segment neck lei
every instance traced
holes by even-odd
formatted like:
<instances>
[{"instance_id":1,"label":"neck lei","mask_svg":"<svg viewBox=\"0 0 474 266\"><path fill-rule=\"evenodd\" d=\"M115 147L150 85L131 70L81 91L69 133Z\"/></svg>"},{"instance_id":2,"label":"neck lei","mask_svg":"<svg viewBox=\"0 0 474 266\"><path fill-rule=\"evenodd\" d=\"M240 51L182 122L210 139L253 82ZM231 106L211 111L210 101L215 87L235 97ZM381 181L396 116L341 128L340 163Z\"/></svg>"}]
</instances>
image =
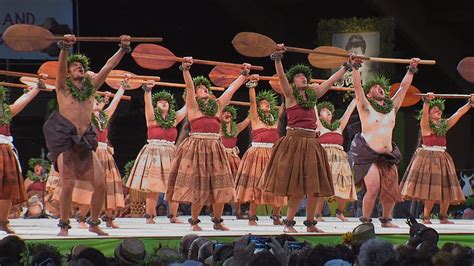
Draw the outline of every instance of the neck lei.
<instances>
[{"instance_id":1,"label":"neck lei","mask_svg":"<svg viewBox=\"0 0 474 266\"><path fill-rule=\"evenodd\" d=\"M10 106L5 101L1 101L1 104L0 109L1 107L0 114L0 125L6 125L10 124L12 117Z\"/></svg>"},{"instance_id":2,"label":"neck lei","mask_svg":"<svg viewBox=\"0 0 474 266\"><path fill-rule=\"evenodd\" d=\"M92 123L93 123L95 127L101 131L105 130L107 128L109 120L109 118L105 111L104 110L100 110L102 111L99 111L98 115L93 114L92 119Z\"/></svg>"},{"instance_id":3,"label":"neck lei","mask_svg":"<svg viewBox=\"0 0 474 266\"><path fill-rule=\"evenodd\" d=\"M447 132L448 128L448 126L447 119L441 118L443 119L440 119L438 124L435 124L430 118L429 123L430 128L435 135L440 136L445 136Z\"/></svg>"},{"instance_id":4,"label":"neck lei","mask_svg":"<svg viewBox=\"0 0 474 266\"><path fill-rule=\"evenodd\" d=\"M385 97L383 101L384 101L384 105L381 105L376 101L370 98L366 98L374 109L376 111L380 113L385 114L390 113L393 109L393 103L391 99L386 97Z\"/></svg>"},{"instance_id":5,"label":"neck lei","mask_svg":"<svg viewBox=\"0 0 474 266\"><path fill-rule=\"evenodd\" d=\"M155 108L154 113L155 117L155 121L160 125L160 127L167 129L173 127L176 119L176 113L174 109L175 108L170 108L165 118L163 118L162 114L161 109L157 108Z\"/></svg>"},{"instance_id":6,"label":"neck lei","mask_svg":"<svg viewBox=\"0 0 474 266\"><path fill-rule=\"evenodd\" d=\"M327 122L323 120L320 120L321 123L323 127L330 130L330 131L334 131L340 127L340 120L335 120L334 122L330 123Z\"/></svg>"},{"instance_id":7,"label":"neck lei","mask_svg":"<svg viewBox=\"0 0 474 266\"><path fill-rule=\"evenodd\" d=\"M312 89L308 87L304 90L306 95L306 101L303 97L299 89L295 87L293 89L293 93L299 105L306 109L313 109L316 104L316 95L313 89Z\"/></svg>"},{"instance_id":8,"label":"neck lei","mask_svg":"<svg viewBox=\"0 0 474 266\"><path fill-rule=\"evenodd\" d=\"M270 112L269 114L265 114L265 113L262 109L258 108L257 111L259 117L261 121L265 124L269 126L273 126L277 121L278 117L278 112L277 108L273 107L270 107Z\"/></svg>"},{"instance_id":9,"label":"neck lei","mask_svg":"<svg viewBox=\"0 0 474 266\"><path fill-rule=\"evenodd\" d=\"M87 100L92 96L95 94L96 90L94 86L90 77L86 76L84 80L83 88L81 89L80 89L75 85L71 79L66 79L66 87L68 91L69 91L73 98L80 102L86 101Z\"/></svg>"},{"instance_id":10,"label":"neck lei","mask_svg":"<svg viewBox=\"0 0 474 266\"><path fill-rule=\"evenodd\" d=\"M237 134L237 123L235 121L231 121L233 122L230 122L231 126L231 130L229 133L227 130L227 123L223 122L221 122L221 129L223 133L223 135L227 138L232 138L236 136Z\"/></svg>"},{"instance_id":11,"label":"neck lei","mask_svg":"<svg viewBox=\"0 0 474 266\"><path fill-rule=\"evenodd\" d=\"M207 116L215 116L217 112L218 106L217 101L212 99L208 99L207 103L203 100L199 98L196 98L199 108L202 113Z\"/></svg>"}]
</instances>

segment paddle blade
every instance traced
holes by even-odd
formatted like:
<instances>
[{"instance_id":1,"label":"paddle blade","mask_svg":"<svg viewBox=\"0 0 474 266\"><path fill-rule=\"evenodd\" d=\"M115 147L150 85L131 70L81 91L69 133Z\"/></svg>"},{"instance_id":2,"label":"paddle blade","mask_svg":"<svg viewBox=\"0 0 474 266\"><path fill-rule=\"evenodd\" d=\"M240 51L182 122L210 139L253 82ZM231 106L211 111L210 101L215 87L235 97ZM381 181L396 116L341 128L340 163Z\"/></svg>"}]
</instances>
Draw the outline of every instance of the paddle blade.
<instances>
[{"instance_id":1,"label":"paddle blade","mask_svg":"<svg viewBox=\"0 0 474 266\"><path fill-rule=\"evenodd\" d=\"M57 61L47 61L41 65L37 72L39 74L46 74L50 77L54 78L52 79L48 79L44 82L47 84L55 86L56 81L55 78L57 75L59 62Z\"/></svg>"},{"instance_id":2,"label":"paddle blade","mask_svg":"<svg viewBox=\"0 0 474 266\"><path fill-rule=\"evenodd\" d=\"M130 74L132 77L137 75L134 73L122 70L112 70L109 75L110 76L114 76L114 78L110 78L110 77L106 78L105 83L110 87L117 90L119 89L121 85L120 83L124 80L125 76L125 74ZM130 81L129 79L130 90L134 90L135 89L140 88L144 81L135 80L131 79ZM124 78L119 78L119 77L123 77Z\"/></svg>"},{"instance_id":3,"label":"paddle blade","mask_svg":"<svg viewBox=\"0 0 474 266\"><path fill-rule=\"evenodd\" d=\"M53 34L46 29L39 26L34 25L22 24L14 24L6 29L2 36L7 46L16 51L24 52L28 52L39 51L44 49L48 47L52 42Z\"/></svg>"},{"instance_id":4,"label":"paddle blade","mask_svg":"<svg viewBox=\"0 0 474 266\"><path fill-rule=\"evenodd\" d=\"M418 94L421 92L416 87L411 85L408 90L404 99L401 105L401 107L405 107L412 106L416 104L420 101L421 97L414 94ZM400 87L400 83L394 83L390 88L390 97L393 97L396 93Z\"/></svg>"},{"instance_id":5,"label":"paddle blade","mask_svg":"<svg viewBox=\"0 0 474 266\"><path fill-rule=\"evenodd\" d=\"M24 77L20 77L20 81L24 84L26 85L35 87L36 86L38 82L38 78L30 77L22 76ZM45 81L46 90L51 90L49 91L55 90L55 86L50 84L47 84Z\"/></svg>"},{"instance_id":6,"label":"paddle blade","mask_svg":"<svg viewBox=\"0 0 474 266\"><path fill-rule=\"evenodd\" d=\"M275 51L276 47L276 43L270 38L264 35L258 33L248 32L240 32L233 38L232 43L237 52L243 55L251 57L264 57L268 56Z\"/></svg>"},{"instance_id":7,"label":"paddle blade","mask_svg":"<svg viewBox=\"0 0 474 266\"><path fill-rule=\"evenodd\" d=\"M222 87L227 87L238 77L239 77L241 69L237 68L220 66L217 66L212 69L208 76L214 85Z\"/></svg>"},{"instance_id":8,"label":"paddle blade","mask_svg":"<svg viewBox=\"0 0 474 266\"><path fill-rule=\"evenodd\" d=\"M465 80L469 82L474 83L474 57L466 57L460 61L457 67L457 69L459 73Z\"/></svg>"},{"instance_id":9,"label":"paddle blade","mask_svg":"<svg viewBox=\"0 0 474 266\"><path fill-rule=\"evenodd\" d=\"M272 76L278 78L274 80L269 80L269 83L273 90L279 94L282 94L282 91L280 82L277 75L276 74Z\"/></svg>"},{"instance_id":10,"label":"paddle blade","mask_svg":"<svg viewBox=\"0 0 474 266\"><path fill-rule=\"evenodd\" d=\"M166 59L167 58L171 58L176 57L171 51L164 47L159 45L153 44L140 44L135 47L132 53L132 56L136 63L142 67L148 69L158 70L165 69L169 68L175 64L176 60Z\"/></svg>"},{"instance_id":11,"label":"paddle blade","mask_svg":"<svg viewBox=\"0 0 474 266\"><path fill-rule=\"evenodd\" d=\"M318 53L311 53L308 55L308 59L311 65L318 68L327 69L339 67L345 62L347 61L347 57L348 53L344 49L336 47L330 46L320 46L313 50ZM332 53L334 55L328 55Z\"/></svg>"}]
</instances>

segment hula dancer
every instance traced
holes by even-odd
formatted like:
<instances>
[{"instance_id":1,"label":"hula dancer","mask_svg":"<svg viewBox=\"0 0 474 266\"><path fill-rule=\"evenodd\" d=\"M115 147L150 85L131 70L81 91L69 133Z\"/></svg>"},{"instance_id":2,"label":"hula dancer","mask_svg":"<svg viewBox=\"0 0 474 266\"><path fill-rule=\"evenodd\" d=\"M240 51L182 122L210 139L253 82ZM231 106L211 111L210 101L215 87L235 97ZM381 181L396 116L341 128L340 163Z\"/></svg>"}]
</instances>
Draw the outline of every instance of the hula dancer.
<instances>
[{"instance_id":1,"label":"hula dancer","mask_svg":"<svg viewBox=\"0 0 474 266\"><path fill-rule=\"evenodd\" d=\"M249 219L248 225L257 225L258 218L256 215L258 205L265 204L271 204L273 208L271 217L275 225L282 225L280 213L281 207L286 204L286 197L282 196L274 196L272 193L263 191L257 187L260 184L265 184L262 175L269 161L273 145L280 137L277 128L278 128L280 112L282 109L278 107L275 93L268 90L262 91L256 96L255 89L258 82L258 75L252 75L247 85L249 89L250 106L251 136L252 141L251 146L245 153L243 157L236 176L236 192L238 202L250 202Z\"/></svg>"},{"instance_id":2,"label":"hula dancer","mask_svg":"<svg viewBox=\"0 0 474 266\"><path fill-rule=\"evenodd\" d=\"M440 204L439 222L443 224L452 224L453 222L448 220L447 213L450 204L459 204L464 202L465 198L457 177L455 165L450 155L446 150L446 132L455 125L463 115L467 113L472 107L474 103L474 94L472 94L468 102L448 119L442 117L445 107L443 99L435 99L433 93L428 93L427 97L423 98L423 108L420 114L421 118L420 125L422 144L416 151L407 169L400 185L401 193L405 199L420 200L424 202L424 208L422 220L423 224L431 224L430 215L434 204Z\"/></svg>"},{"instance_id":3,"label":"hula dancer","mask_svg":"<svg viewBox=\"0 0 474 266\"><path fill-rule=\"evenodd\" d=\"M244 84L249 72L250 64L243 64L241 74L217 100L212 99L210 93L210 81L201 76L193 79L190 74L189 70L193 62L192 57L185 57L181 67L187 88L186 96L187 114L191 130L189 135L179 146L172 166L166 195L166 199L170 202L188 202L192 203L190 223L192 231L201 231L198 216L203 206L212 204L214 215L212 219L215 230L229 230L223 223L222 215L224 204L235 202L235 184L225 150L220 139L219 133L221 125L219 118L224 108L229 102L236 90Z\"/></svg>"},{"instance_id":4,"label":"hula dancer","mask_svg":"<svg viewBox=\"0 0 474 266\"><path fill-rule=\"evenodd\" d=\"M320 134L319 141L326 151L331 171L334 188L335 197L337 202L336 217L344 222L349 221L344 216L343 212L347 201L353 201L357 200L356 190L351 168L348 161L348 157L343 147L343 136L342 134L349 120L351 115L355 108L356 104L355 100L352 100L341 119L333 121L333 115L335 110L333 104L329 102L322 102L317 105L317 109L319 114L317 122ZM316 211L316 217L320 216L322 204L318 204L318 207Z\"/></svg>"},{"instance_id":5,"label":"hula dancer","mask_svg":"<svg viewBox=\"0 0 474 266\"><path fill-rule=\"evenodd\" d=\"M176 112L175 100L172 94L166 91L161 91L152 95L151 91L154 86L154 82L150 82L144 85L145 116L147 123L147 129L148 143L141 150L136 158L128 179L127 184L129 188L146 192L146 212L145 216L147 224L155 224L154 220L159 193L166 191L169 180L170 169L173 161L176 150L175 142L177 137L177 125L186 117L186 105ZM169 213L168 217L171 223L183 223L177 218L178 202L168 201Z\"/></svg>"},{"instance_id":6,"label":"hula dancer","mask_svg":"<svg viewBox=\"0 0 474 266\"><path fill-rule=\"evenodd\" d=\"M316 130L316 116L315 107L317 98L325 94L333 83L342 77L347 68L342 67L326 81L321 84L307 84L311 77L311 68L303 65L297 65L293 67L285 74L281 60L285 49L284 44L279 44L276 52L271 55L271 59L275 61L276 72L279 78L285 100L287 119L287 135L279 139L274 145L270 160L264 173L264 182L262 189L273 193L277 196L289 196L289 202L287 218L283 220L284 232L295 233L294 225L296 224L294 217L301 201L306 194L307 200L307 218L304 222L308 232L322 232L316 227L315 214L318 198L333 196L334 190L329 165L325 151L319 142Z\"/></svg>"}]
</instances>

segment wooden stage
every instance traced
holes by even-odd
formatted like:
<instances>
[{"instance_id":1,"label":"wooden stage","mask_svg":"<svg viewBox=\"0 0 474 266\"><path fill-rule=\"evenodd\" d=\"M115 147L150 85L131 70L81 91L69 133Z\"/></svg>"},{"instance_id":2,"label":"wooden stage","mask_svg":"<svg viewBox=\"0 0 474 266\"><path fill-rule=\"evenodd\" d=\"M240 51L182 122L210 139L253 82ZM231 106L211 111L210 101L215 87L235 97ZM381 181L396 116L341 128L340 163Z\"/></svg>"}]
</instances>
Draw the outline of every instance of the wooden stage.
<instances>
[{"instance_id":1,"label":"wooden stage","mask_svg":"<svg viewBox=\"0 0 474 266\"><path fill-rule=\"evenodd\" d=\"M274 226L268 217L259 217L259 226L249 226L246 220L238 220L231 216L223 217L225 225L232 229L229 231L217 231L212 229L212 223L209 217L201 216L202 224L203 232L192 232L187 222L188 216L179 217L185 224L170 224L168 220L165 216L155 218L156 224L145 224L145 218L117 218L116 221L121 228L115 229L105 228L105 222L100 225L111 235L107 237L99 237L85 229L81 229L77 228L78 223L71 218L71 227L68 239L89 238L108 238L145 237L161 237L178 238L190 233L195 233L201 236L212 237L226 236L227 237L235 237L250 233L257 235L277 235L282 233L283 226ZM17 234L21 238L29 240L50 239L63 239L66 237L60 237L56 236L58 229L57 224L59 220L53 219L11 219L10 222ZM357 218L349 218L350 222L341 222L334 217L324 217L325 221L318 223L318 227L326 232L324 233L305 233L305 227L301 224L306 217L295 217L297 224L295 228L300 233L294 234L300 236L336 236L350 231L360 223ZM442 235L466 234L474 236L474 220L452 220L456 223L449 225L443 224L439 224L437 220L433 219L433 224L427 226L433 227ZM409 232L409 226L405 223L406 219L394 219L394 223L400 226L400 228L382 228L378 219L374 219L375 230L377 235L407 235ZM0 231L0 238L4 236Z\"/></svg>"}]
</instances>

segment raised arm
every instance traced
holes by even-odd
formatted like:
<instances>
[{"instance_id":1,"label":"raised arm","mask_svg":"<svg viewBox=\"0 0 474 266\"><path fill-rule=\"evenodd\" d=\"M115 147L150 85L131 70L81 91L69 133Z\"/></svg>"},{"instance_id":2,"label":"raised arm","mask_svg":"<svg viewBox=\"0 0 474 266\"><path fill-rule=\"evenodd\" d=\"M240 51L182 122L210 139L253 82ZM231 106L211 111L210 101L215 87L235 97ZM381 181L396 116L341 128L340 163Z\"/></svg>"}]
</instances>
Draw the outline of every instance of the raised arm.
<instances>
[{"instance_id":1,"label":"raised arm","mask_svg":"<svg viewBox=\"0 0 474 266\"><path fill-rule=\"evenodd\" d=\"M219 105L219 112L223 110L224 107L228 105L231 99L234 94L245 82L250 72L250 69L251 65L247 63L244 63L242 67L241 75L229 85L229 86L225 91L217 100L217 101Z\"/></svg>"},{"instance_id":2,"label":"raised arm","mask_svg":"<svg viewBox=\"0 0 474 266\"><path fill-rule=\"evenodd\" d=\"M342 66L341 68L328 79L322 83L318 85L319 84L310 85L310 87L314 90L317 97L318 98L322 97L331 87L334 83L342 78L344 74L347 70L346 67Z\"/></svg>"},{"instance_id":3,"label":"raised arm","mask_svg":"<svg viewBox=\"0 0 474 266\"><path fill-rule=\"evenodd\" d=\"M147 81L147 83L143 85L144 94L145 114L146 121L147 125L148 126L155 121L154 107L152 101L152 94L151 92L153 87L155 86L154 81L150 80L152 81Z\"/></svg>"},{"instance_id":4,"label":"raised arm","mask_svg":"<svg viewBox=\"0 0 474 266\"><path fill-rule=\"evenodd\" d=\"M120 38L120 47L118 51L112 56L102 68L93 79L93 83L95 87L95 88L99 88L104 82L106 78L113 69L118 65L120 61L126 53L130 51L130 36L126 35L122 35Z\"/></svg>"},{"instance_id":5,"label":"raised arm","mask_svg":"<svg viewBox=\"0 0 474 266\"><path fill-rule=\"evenodd\" d=\"M255 89L258 84L258 75L253 75L250 77L250 81L246 84L249 90L249 99L250 103L249 114L251 120L254 121L258 121L258 111L257 113L258 108L256 98L256 94Z\"/></svg>"},{"instance_id":6,"label":"raised arm","mask_svg":"<svg viewBox=\"0 0 474 266\"><path fill-rule=\"evenodd\" d=\"M349 120L356 106L356 101L354 98L349 104L346 109L346 110L340 120L340 124L339 129L342 131L344 131L345 127L346 127Z\"/></svg>"},{"instance_id":7,"label":"raised arm","mask_svg":"<svg viewBox=\"0 0 474 266\"><path fill-rule=\"evenodd\" d=\"M72 47L76 41L76 39L74 35L67 34L66 36L65 34L63 40L58 43L59 49L60 47L60 52L58 60L58 70L56 78L56 88L59 92L59 90L64 90L65 88L66 81L68 70L67 61L68 53L68 49L72 48Z\"/></svg>"},{"instance_id":8,"label":"raised arm","mask_svg":"<svg viewBox=\"0 0 474 266\"><path fill-rule=\"evenodd\" d=\"M183 77L186 85L186 97L185 101L187 106L188 111L194 112L194 111L198 109L198 105L196 100L195 97L195 89L193 80L189 71L190 68L193 63L193 58L191 57L183 57L184 61L182 63L181 68L183 73Z\"/></svg>"},{"instance_id":9,"label":"raised arm","mask_svg":"<svg viewBox=\"0 0 474 266\"><path fill-rule=\"evenodd\" d=\"M293 104L290 99L294 99L293 93L293 89L290 84L290 83L287 78L281 60L285 51L286 51L284 44L278 44L277 47L277 51L272 54L271 58L274 60L276 73L279 79L283 94L287 101L290 100L291 104L287 102L287 104L292 105Z\"/></svg>"},{"instance_id":10,"label":"raised arm","mask_svg":"<svg viewBox=\"0 0 474 266\"><path fill-rule=\"evenodd\" d=\"M174 126L176 127L186 116L187 114L187 107L185 104L181 109L176 112L176 117Z\"/></svg>"},{"instance_id":11,"label":"raised arm","mask_svg":"<svg viewBox=\"0 0 474 266\"><path fill-rule=\"evenodd\" d=\"M414 75L417 71L417 66L420 60L419 58L412 58L406 74L401 83L400 82L400 87L392 98L394 108L397 113L405 97L406 93L412 82Z\"/></svg>"},{"instance_id":12,"label":"raised arm","mask_svg":"<svg viewBox=\"0 0 474 266\"><path fill-rule=\"evenodd\" d=\"M37 85L33 87L26 93L25 93L17 99L14 103L10 105L10 108L12 116L13 117L23 110L26 106L39 92L41 88L45 88L44 81L47 77L47 75L45 74L40 74L40 78L38 79L38 83Z\"/></svg>"},{"instance_id":13,"label":"raised arm","mask_svg":"<svg viewBox=\"0 0 474 266\"><path fill-rule=\"evenodd\" d=\"M429 92L425 98L423 98L422 116L420 120L420 122L421 132L422 136L427 135L427 131L429 130L429 102L435 98L432 92Z\"/></svg>"},{"instance_id":14,"label":"raised arm","mask_svg":"<svg viewBox=\"0 0 474 266\"><path fill-rule=\"evenodd\" d=\"M109 118L110 117L113 115L120 102L122 95L123 97L124 91L125 91L123 86L121 86L117 91L112 101L109 105L105 110L105 111Z\"/></svg>"},{"instance_id":15,"label":"raised arm","mask_svg":"<svg viewBox=\"0 0 474 266\"><path fill-rule=\"evenodd\" d=\"M246 117L245 119L237 124L237 134L238 134L244 130L246 128L247 128L250 123L250 117Z\"/></svg>"},{"instance_id":16,"label":"raised arm","mask_svg":"<svg viewBox=\"0 0 474 266\"><path fill-rule=\"evenodd\" d=\"M360 114L362 110L363 111L368 111L367 107L368 107L369 103L367 99L364 91L362 87L360 72L359 72L358 68L354 68L352 72L354 90L355 94L356 105L359 111Z\"/></svg>"},{"instance_id":17,"label":"raised arm","mask_svg":"<svg viewBox=\"0 0 474 266\"><path fill-rule=\"evenodd\" d=\"M471 94L471 98L469 99L467 103L457 110L447 121L448 125L448 129L454 126L464 114L465 114L473 107L474 101L474 94Z\"/></svg>"}]
</instances>

